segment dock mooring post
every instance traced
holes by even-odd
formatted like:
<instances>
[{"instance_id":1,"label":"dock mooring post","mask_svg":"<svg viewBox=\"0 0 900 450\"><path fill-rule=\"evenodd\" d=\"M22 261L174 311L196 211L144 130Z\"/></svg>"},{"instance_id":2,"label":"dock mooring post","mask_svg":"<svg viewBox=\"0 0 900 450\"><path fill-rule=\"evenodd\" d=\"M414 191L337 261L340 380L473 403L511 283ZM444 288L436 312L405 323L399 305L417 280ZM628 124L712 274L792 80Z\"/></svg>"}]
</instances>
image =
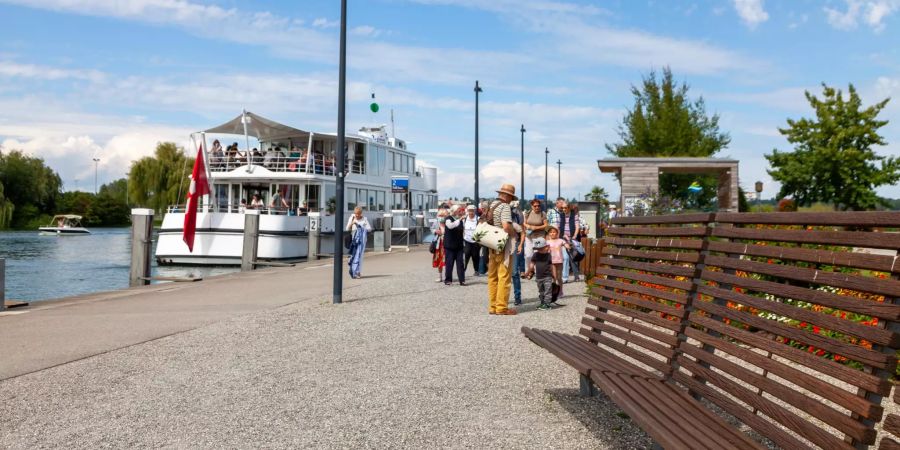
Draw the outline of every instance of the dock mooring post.
<instances>
[{"instance_id":1,"label":"dock mooring post","mask_svg":"<svg viewBox=\"0 0 900 450\"><path fill-rule=\"evenodd\" d=\"M0 311L4 311L6 309L5 300L5 266L6 262L5 258L0 258Z\"/></svg>"},{"instance_id":2,"label":"dock mooring post","mask_svg":"<svg viewBox=\"0 0 900 450\"><path fill-rule=\"evenodd\" d=\"M255 263L257 258L258 248L259 227L260 217L258 210L251 210L247 209L244 214L245 220L244 227L241 271L250 271L255 269Z\"/></svg>"},{"instance_id":3,"label":"dock mooring post","mask_svg":"<svg viewBox=\"0 0 900 450\"><path fill-rule=\"evenodd\" d=\"M419 214L415 216L415 244L421 244L424 236L424 229L425 219L423 214Z\"/></svg>"},{"instance_id":4,"label":"dock mooring post","mask_svg":"<svg viewBox=\"0 0 900 450\"><path fill-rule=\"evenodd\" d=\"M384 236L383 240L384 246L384 251L390 251L392 244L392 214L386 212L383 216L383 230Z\"/></svg>"},{"instance_id":5,"label":"dock mooring post","mask_svg":"<svg viewBox=\"0 0 900 450\"><path fill-rule=\"evenodd\" d=\"M132 218L132 230L131 237L132 241L131 263L129 281L131 287L146 285L150 283L151 267L152 238L153 220L153 210L144 208L136 208L131 210Z\"/></svg>"},{"instance_id":6,"label":"dock mooring post","mask_svg":"<svg viewBox=\"0 0 900 450\"><path fill-rule=\"evenodd\" d=\"M308 241L307 260L311 261L319 259L321 244L321 238L320 240L322 226L321 213L317 212L310 212L308 215L309 224L308 231Z\"/></svg>"}]
</instances>

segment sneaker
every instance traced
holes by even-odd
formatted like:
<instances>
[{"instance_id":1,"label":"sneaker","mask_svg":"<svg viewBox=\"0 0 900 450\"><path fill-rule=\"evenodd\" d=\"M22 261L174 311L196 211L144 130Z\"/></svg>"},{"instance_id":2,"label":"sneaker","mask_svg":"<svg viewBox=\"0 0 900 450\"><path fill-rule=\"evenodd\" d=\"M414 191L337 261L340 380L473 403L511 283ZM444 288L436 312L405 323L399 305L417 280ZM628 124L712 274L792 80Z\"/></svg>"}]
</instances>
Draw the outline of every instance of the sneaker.
<instances>
[{"instance_id":1,"label":"sneaker","mask_svg":"<svg viewBox=\"0 0 900 450\"><path fill-rule=\"evenodd\" d=\"M442 282L444 281L443 278L439 278L435 280L437 281L435 282Z\"/></svg>"},{"instance_id":2,"label":"sneaker","mask_svg":"<svg viewBox=\"0 0 900 450\"><path fill-rule=\"evenodd\" d=\"M469 285L465 282L460 282L459 285L462 286L467 286Z\"/></svg>"},{"instance_id":3,"label":"sneaker","mask_svg":"<svg viewBox=\"0 0 900 450\"><path fill-rule=\"evenodd\" d=\"M551 308L552 307L548 304L542 303L535 309L542 310L550 310Z\"/></svg>"},{"instance_id":4,"label":"sneaker","mask_svg":"<svg viewBox=\"0 0 900 450\"><path fill-rule=\"evenodd\" d=\"M522 301L521 300L517 300L515 301L514 302L514 306L518 306L522 304Z\"/></svg>"}]
</instances>

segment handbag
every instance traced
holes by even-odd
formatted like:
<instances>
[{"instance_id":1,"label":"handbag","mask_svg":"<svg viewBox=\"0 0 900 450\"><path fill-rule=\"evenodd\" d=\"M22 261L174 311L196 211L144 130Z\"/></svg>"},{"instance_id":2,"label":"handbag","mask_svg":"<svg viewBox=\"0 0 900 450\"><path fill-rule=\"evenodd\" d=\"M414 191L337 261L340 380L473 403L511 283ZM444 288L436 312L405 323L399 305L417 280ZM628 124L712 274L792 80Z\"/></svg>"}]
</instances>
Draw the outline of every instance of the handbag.
<instances>
[{"instance_id":1,"label":"handbag","mask_svg":"<svg viewBox=\"0 0 900 450\"><path fill-rule=\"evenodd\" d=\"M352 233L349 233L345 232L343 238L343 242L344 248L348 249L349 250L352 244L352 237L353 239Z\"/></svg>"},{"instance_id":2,"label":"handbag","mask_svg":"<svg viewBox=\"0 0 900 450\"><path fill-rule=\"evenodd\" d=\"M502 251L505 247L509 237L505 230L499 227L493 225L487 221L483 221L478 224L473 234L473 240L480 245L496 251ZM500 204L489 209L485 216L492 219L494 210Z\"/></svg>"},{"instance_id":3,"label":"handbag","mask_svg":"<svg viewBox=\"0 0 900 450\"><path fill-rule=\"evenodd\" d=\"M431 242L430 244L429 251L432 255L433 254L437 251L437 237L435 237Z\"/></svg>"}]
</instances>

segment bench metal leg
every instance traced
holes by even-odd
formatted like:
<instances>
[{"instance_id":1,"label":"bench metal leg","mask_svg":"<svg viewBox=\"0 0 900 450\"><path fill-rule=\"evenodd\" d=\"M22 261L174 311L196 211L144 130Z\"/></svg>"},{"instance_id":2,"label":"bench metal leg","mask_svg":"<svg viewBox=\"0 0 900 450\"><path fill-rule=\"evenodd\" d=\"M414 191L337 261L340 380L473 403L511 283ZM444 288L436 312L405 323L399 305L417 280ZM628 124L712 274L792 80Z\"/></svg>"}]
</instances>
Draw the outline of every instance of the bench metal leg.
<instances>
[{"instance_id":1,"label":"bench metal leg","mask_svg":"<svg viewBox=\"0 0 900 450\"><path fill-rule=\"evenodd\" d=\"M591 397L597 395L597 390L593 383L591 379L586 376L582 374L579 374L580 394L583 397Z\"/></svg>"}]
</instances>

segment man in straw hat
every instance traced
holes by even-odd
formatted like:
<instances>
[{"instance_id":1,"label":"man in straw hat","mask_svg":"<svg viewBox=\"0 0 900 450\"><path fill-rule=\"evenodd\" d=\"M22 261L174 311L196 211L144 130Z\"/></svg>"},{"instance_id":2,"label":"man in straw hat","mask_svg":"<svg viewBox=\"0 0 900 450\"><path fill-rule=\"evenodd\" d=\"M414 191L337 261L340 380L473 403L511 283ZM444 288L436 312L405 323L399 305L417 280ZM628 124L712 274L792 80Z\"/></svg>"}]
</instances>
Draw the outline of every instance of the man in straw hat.
<instances>
[{"instance_id":1,"label":"man in straw hat","mask_svg":"<svg viewBox=\"0 0 900 450\"><path fill-rule=\"evenodd\" d=\"M511 284L512 271L514 267L512 263L514 239L518 232L515 228L513 223L510 202L517 200L515 193L515 187L511 184L505 184L497 191L498 197L489 207L493 225L501 228L511 236L507 241L505 248L500 251L489 251L488 273L489 313L497 315L515 315L516 311L508 308L508 302Z\"/></svg>"}]
</instances>

